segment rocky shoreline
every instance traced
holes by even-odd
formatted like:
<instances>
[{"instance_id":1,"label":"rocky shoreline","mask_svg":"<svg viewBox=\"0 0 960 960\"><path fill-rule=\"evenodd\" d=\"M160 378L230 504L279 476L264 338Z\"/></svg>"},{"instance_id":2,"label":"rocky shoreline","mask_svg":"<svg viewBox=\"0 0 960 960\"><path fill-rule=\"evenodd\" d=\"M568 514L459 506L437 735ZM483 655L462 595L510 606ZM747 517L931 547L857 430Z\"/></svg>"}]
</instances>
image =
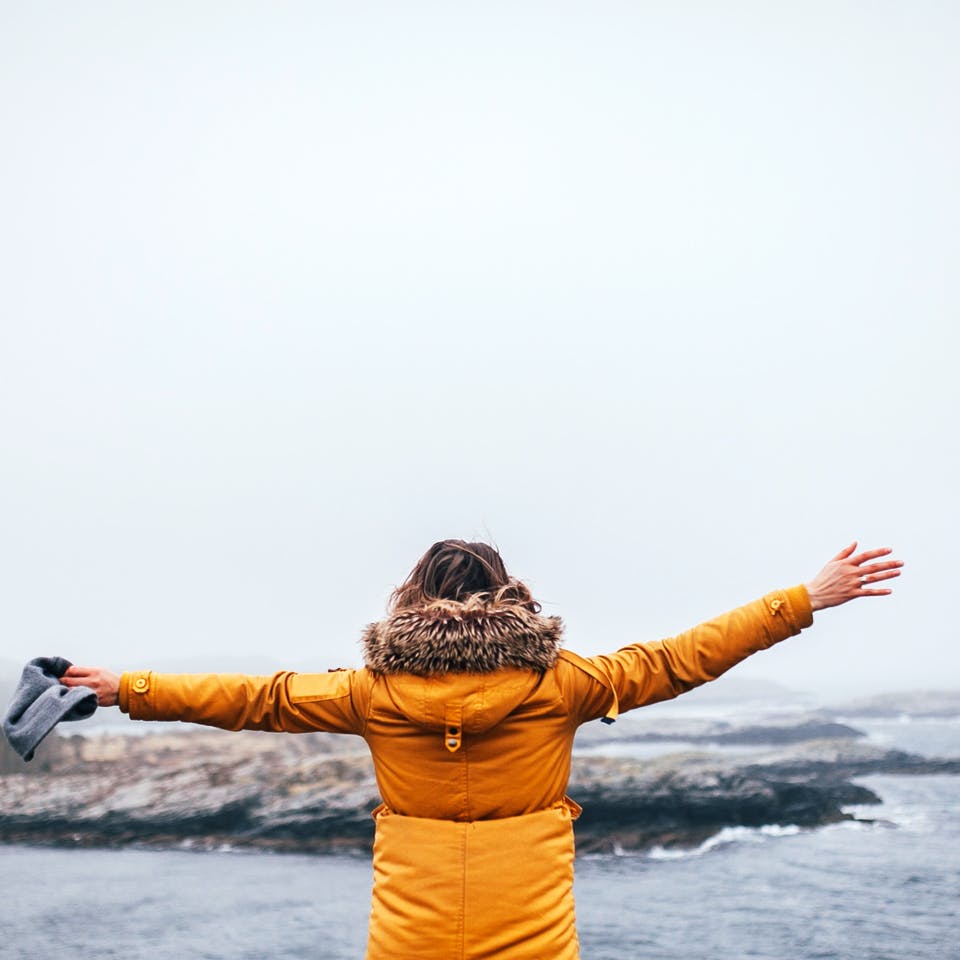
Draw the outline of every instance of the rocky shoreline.
<instances>
[{"instance_id":1,"label":"rocky shoreline","mask_svg":"<svg viewBox=\"0 0 960 960\"><path fill-rule=\"evenodd\" d=\"M673 754L650 761L580 757L576 761L569 791L585 808L577 827L578 852L642 850L655 846L684 847L695 846L726 827L794 826L810 828L855 818L845 809L853 805L879 805L883 799L854 779L871 774L960 774L960 759L931 759L861 743L813 741L783 750L732 757L698 753Z\"/></svg>"},{"instance_id":2,"label":"rocky shoreline","mask_svg":"<svg viewBox=\"0 0 960 960\"><path fill-rule=\"evenodd\" d=\"M379 802L371 764L359 740L316 734L291 736L192 729L132 736L106 734L50 738L35 762L0 775L0 842L109 847L133 845L205 849L223 847L315 853L369 851L374 833L370 812ZM698 731L703 742L776 743L769 750L742 752L681 752L649 759L603 757L590 752L590 738L575 759L568 794L585 808L576 830L579 853L696 845L725 827L780 824L808 828L852 818L848 806L880 803L880 797L854 779L871 773L960 775L960 759L931 759L862 742L860 731L791 723L766 728L768 732L727 730L718 742L718 731ZM697 735L691 728L656 734L662 739L688 739ZM637 739L627 726L619 740Z\"/></svg>"}]
</instances>

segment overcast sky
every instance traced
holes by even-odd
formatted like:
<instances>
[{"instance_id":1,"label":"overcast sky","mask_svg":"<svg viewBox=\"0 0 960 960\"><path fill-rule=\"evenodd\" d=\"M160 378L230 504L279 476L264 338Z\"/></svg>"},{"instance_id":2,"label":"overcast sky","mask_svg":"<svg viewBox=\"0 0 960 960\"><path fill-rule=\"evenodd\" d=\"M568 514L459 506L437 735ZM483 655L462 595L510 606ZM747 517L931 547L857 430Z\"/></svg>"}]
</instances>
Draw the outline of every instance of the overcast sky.
<instances>
[{"instance_id":1,"label":"overcast sky","mask_svg":"<svg viewBox=\"0 0 960 960\"><path fill-rule=\"evenodd\" d=\"M360 664L358 636L430 542L448 536L494 540L546 609L565 618L569 647L588 654L670 634L769 590L807 580L846 542L893 546L908 565L894 596L819 614L814 630L738 667L740 675L830 691L960 686L952 559L958 514L960 128L958 124L960 13L951 2L520 3L3 3L0 31L0 272L0 657L17 662L47 652L118 669L241 656L315 671Z\"/></svg>"}]
</instances>

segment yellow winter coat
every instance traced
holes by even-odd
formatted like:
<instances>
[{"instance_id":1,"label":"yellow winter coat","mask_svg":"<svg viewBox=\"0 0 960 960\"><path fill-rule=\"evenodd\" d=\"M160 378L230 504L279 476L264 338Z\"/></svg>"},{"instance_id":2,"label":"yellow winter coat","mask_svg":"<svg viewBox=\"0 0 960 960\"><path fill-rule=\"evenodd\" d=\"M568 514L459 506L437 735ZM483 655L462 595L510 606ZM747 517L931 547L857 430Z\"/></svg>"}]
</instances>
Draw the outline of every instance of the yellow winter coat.
<instances>
[{"instance_id":1,"label":"yellow winter coat","mask_svg":"<svg viewBox=\"0 0 960 960\"><path fill-rule=\"evenodd\" d=\"M274 676L123 674L119 706L134 719L181 720L227 728L301 732L321 730L363 736L371 751L383 804L375 811L374 886L367 958L371 960L440 960L493 958L566 960L578 956L573 906L573 822L580 809L565 796L574 735L579 724L673 697L719 675L749 655L798 632L813 620L807 591L801 586L779 591L667 640L625 647L612 654L584 659L560 649L560 618L537 615L518 605L441 601L419 610L402 612L368 628L364 638L366 668L315 674L278 673Z\"/></svg>"}]
</instances>

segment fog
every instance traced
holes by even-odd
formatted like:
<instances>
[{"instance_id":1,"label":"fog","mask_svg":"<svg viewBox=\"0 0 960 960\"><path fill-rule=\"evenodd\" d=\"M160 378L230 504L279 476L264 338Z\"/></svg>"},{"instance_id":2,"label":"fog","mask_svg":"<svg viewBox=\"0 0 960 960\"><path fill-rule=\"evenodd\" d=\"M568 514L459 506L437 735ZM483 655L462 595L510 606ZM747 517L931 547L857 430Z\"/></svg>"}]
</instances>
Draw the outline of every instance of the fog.
<instances>
[{"instance_id":1,"label":"fog","mask_svg":"<svg viewBox=\"0 0 960 960\"><path fill-rule=\"evenodd\" d=\"M958 304L960 14L952 4L599 3L4 4L0 40L0 176L4 229L0 233L0 656L13 662L49 653L117 669L244 658L310 671L361 663L357 637L427 546L445 536L492 540L550 613L565 617L568 647L587 654L670 634L772 589L805 581L850 540L892 548L907 563L892 595L818 613L814 629L737 667L737 675L832 693L960 685L951 560L958 513Z\"/></svg>"}]
</instances>

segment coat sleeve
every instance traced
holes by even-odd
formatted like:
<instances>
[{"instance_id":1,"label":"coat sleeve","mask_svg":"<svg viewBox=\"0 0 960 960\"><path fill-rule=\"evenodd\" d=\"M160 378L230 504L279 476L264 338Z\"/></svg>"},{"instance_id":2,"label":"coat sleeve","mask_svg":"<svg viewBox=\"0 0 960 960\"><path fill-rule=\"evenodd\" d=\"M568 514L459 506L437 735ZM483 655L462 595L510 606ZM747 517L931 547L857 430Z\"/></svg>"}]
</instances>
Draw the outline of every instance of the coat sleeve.
<instances>
[{"instance_id":1,"label":"coat sleeve","mask_svg":"<svg viewBox=\"0 0 960 960\"><path fill-rule=\"evenodd\" d=\"M134 720L181 720L233 730L247 729L292 732L322 731L361 734L365 723L366 670L338 670L322 674L277 673L272 676L252 676L237 674L162 674L146 671L124 673L120 680L119 707Z\"/></svg>"},{"instance_id":2,"label":"coat sleeve","mask_svg":"<svg viewBox=\"0 0 960 960\"><path fill-rule=\"evenodd\" d=\"M647 704L669 699L715 678L752 654L798 633L814 621L807 589L801 585L768 594L761 599L731 611L668 639L626 646L611 654L587 658L580 669L575 656L564 669L564 696L578 722L614 715Z\"/></svg>"}]
</instances>

